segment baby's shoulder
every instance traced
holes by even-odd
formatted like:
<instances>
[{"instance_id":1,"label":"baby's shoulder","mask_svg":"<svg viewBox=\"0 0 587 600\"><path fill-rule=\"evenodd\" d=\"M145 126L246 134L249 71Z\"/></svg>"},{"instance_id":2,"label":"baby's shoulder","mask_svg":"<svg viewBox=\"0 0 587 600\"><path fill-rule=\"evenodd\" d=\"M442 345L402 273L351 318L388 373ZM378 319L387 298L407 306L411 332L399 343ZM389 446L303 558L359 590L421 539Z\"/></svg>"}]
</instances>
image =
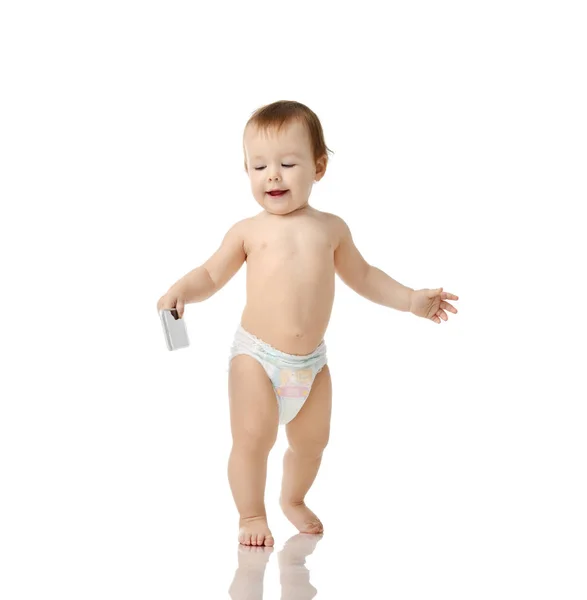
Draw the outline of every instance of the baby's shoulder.
<instances>
[{"instance_id":1,"label":"baby's shoulder","mask_svg":"<svg viewBox=\"0 0 587 600\"><path fill-rule=\"evenodd\" d=\"M342 221L342 218L339 216L333 213L328 212L320 211L320 215L324 218L327 223L327 224L337 226L335 225L339 225Z\"/></svg>"},{"instance_id":2,"label":"baby's shoulder","mask_svg":"<svg viewBox=\"0 0 587 600\"><path fill-rule=\"evenodd\" d=\"M230 228L227 234L227 237L233 237L243 248L248 255L248 249L251 245L251 241L255 236L255 216L244 218L234 223Z\"/></svg>"},{"instance_id":3,"label":"baby's shoulder","mask_svg":"<svg viewBox=\"0 0 587 600\"><path fill-rule=\"evenodd\" d=\"M242 219L238 221L232 226L232 230L242 244L247 256L253 248L265 240L268 236L275 228L274 223L269 223L263 210L263 212Z\"/></svg>"},{"instance_id":4,"label":"baby's shoulder","mask_svg":"<svg viewBox=\"0 0 587 600\"><path fill-rule=\"evenodd\" d=\"M343 218L333 213L325 212L320 213L324 221L325 226L331 231L333 235L338 236L343 235L347 225Z\"/></svg>"},{"instance_id":5,"label":"baby's shoulder","mask_svg":"<svg viewBox=\"0 0 587 600\"><path fill-rule=\"evenodd\" d=\"M336 250L345 236L348 229L346 222L340 216L333 213L321 211L315 211L315 220L319 222L322 234L327 236L329 245L335 250Z\"/></svg>"}]
</instances>

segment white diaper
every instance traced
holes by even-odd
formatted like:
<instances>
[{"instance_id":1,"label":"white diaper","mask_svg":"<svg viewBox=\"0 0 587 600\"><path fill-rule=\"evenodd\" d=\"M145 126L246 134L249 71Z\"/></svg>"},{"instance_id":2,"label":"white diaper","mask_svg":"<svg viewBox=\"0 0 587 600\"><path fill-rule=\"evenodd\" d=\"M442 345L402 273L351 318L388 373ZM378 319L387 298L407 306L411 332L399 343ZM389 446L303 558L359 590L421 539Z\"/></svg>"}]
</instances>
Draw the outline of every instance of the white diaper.
<instances>
[{"instance_id":1,"label":"white diaper","mask_svg":"<svg viewBox=\"0 0 587 600\"><path fill-rule=\"evenodd\" d=\"M293 355L279 351L248 332L239 324L231 349L229 363L236 356L240 354L247 354L256 359L263 367L272 383L277 398L280 424L287 424L298 414L309 394L313 383L316 376L327 363L326 346L324 341L311 353L307 355Z\"/></svg>"}]
</instances>

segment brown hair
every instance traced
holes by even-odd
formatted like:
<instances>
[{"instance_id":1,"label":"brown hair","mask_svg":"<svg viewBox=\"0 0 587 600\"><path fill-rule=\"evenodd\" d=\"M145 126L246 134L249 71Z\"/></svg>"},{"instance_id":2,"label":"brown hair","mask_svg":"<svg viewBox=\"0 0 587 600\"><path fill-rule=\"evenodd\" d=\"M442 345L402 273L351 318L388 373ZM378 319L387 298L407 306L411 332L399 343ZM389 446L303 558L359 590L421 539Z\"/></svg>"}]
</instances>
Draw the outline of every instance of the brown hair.
<instances>
[{"instance_id":1,"label":"brown hair","mask_svg":"<svg viewBox=\"0 0 587 600\"><path fill-rule=\"evenodd\" d=\"M310 136L314 160L315 162L324 155L328 163L328 153L334 153L325 145L323 130L318 116L309 108L304 104L294 101L290 101L280 100L258 108L250 117L245 127L245 132L249 125L254 126L264 131L274 128L278 131L286 124L296 120L302 122L306 127ZM245 153L244 166L247 172L246 155Z\"/></svg>"}]
</instances>

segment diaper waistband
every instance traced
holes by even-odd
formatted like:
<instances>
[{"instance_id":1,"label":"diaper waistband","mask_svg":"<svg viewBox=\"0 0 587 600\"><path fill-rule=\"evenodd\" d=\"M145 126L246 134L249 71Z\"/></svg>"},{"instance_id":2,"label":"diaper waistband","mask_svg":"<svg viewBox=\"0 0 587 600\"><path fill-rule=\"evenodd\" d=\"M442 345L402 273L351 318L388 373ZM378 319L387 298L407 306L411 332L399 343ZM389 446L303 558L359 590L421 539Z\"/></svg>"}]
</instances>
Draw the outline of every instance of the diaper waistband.
<instances>
[{"instance_id":1,"label":"diaper waistband","mask_svg":"<svg viewBox=\"0 0 587 600\"><path fill-rule=\"evenodd\" d=\"M306 355L295 355L286 353L279 350L247 331L239 323L235 336L234 345L244 344L248 346L253 346L255 350L272 357L287 361L296 364L301 364L322 357L326 354L326 345L323 339L314 351Z\"/></svg>"}]
</instances>

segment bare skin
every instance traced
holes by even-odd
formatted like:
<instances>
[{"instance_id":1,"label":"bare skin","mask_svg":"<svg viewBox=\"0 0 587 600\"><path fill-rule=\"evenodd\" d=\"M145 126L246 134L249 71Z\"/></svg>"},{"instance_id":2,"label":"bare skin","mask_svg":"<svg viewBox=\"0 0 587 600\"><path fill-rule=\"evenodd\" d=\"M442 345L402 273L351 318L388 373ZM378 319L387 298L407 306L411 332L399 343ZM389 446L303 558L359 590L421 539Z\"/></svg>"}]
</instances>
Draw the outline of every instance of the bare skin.
<instances>
[{"instance_id":1,"label":"bare skin","mask_svg":"<svg viewBox=\"0 0 587 600\"><path fill-rule=\"evenodd\" d=\"M245 330L284 353L306 355L314 351L323 339L328 326L334 301L335 275L359 294L374 302L426 318L436 323L447 319L445 310L457 312L446 300L459 298L439 289L414 290L402 285L366 262L356 247L347 224L338 216L317 210L308 204L312 186L325 175L327 156L314 157L309 135L303 123L294 120L280 131L261 131L252 126L246 127L244 137L245 161L253 195L263 211L232 226L216 252L204 263L177 282L158 302L157 309L176 308L181 318L186 303L203 301L221 289L246 262L247 301L241 317L241 325ZM240 516L238 540L248 546L274 546L274 540L267 523L264 499L268 455L277 438L278 410L274 389L262 366L251 356L239 355L231 360L229 372L229 398L233 444L228 467L229 483ZM300 533L323 534L324 528L321 521L305 503L305 497L316 477L329 436L332 399L332 387L329 368L325 366L316 376L309 395L297 416L285 426L289 445L284 457L280 505L285 515ZM277 190L285 192L277 197L269 193Z\"/></svg>"},{"instance_id":2,"label":"bare skin","mask_svg":"<svg viewBox=\"0 0 587 600\"><path fill-rule=\"evenodd\" d=\"M334 251L338 244L338 232L335 216L306 207L286 217L262 213L246 221L242 230L247 263L247 303L240 322L245 329L274 347L290 354L306 355L313 351L323 339L330 317L333 304L335 278ZM229 464L231 487L241 518L239 525L239 543L246 545L274 545L274 540L267 524L263 498L268 453L276 440L278 423L277 407L274 390L264 370L252 357L242 355L232 359L229 374L229 391L233 437L233 450ZM305 496L316 477L324 449L329 438L332 391L329 367L325 366L315 379L310 394L296 418L285 426L289 447L284 457L282 491L279 503L285 515L300 533L321 534L324 530L321 521L305 503ZM250 443L253 438L257 444L245 460L243 446ZM260 474L261 478L255 483L252 472Z\"/></svg>"},{"instance_id":3,"label":"bare skin","mask_svg":"<svg viewBox=\"0 0 587 600\"><path fill-rule=\"evenodd\" d=\"M334 254L344 232L343 222L333 215L316 210L307 204L311 186L325 174L326 162L312 160L307 131L295 122L280 136L267 137L254 130L245 131L245 143L253 196L265 210L235 225L232 246L242 259L247 265L247 301L241 319L243 328L272 346L290 354L305 355L315 350L324 337L330 319L334 298L335 276ZM267 523L263 497L268 453L276 440L278 423L275 393L262 367L249 356L237 356L230 363L229 380L233 449L229 462L229 478L234 499L241 516L239 524L239 542L244 545L273 546L274 540ZM301 533L323 533L323 524L305 504L305 496L316 476L330 429L331 386L328 366L316 376L309 396L296 418L286 425L289 447L285 455L280 505L285 515ZM295 173L282 166L283 158L272 161L273 153L295 150ZM225 269L230 257L227 251L224 265L214 256L205 266L212 271ZM287 189L285 196L275 198L266 193L274 189ZM262 155L262 160L256 168L255 158ZM260 473L259 480L250 473Z\"/></svg>"},{"instance_id":4,"label":"bare skin","mask_svg":"<svg viewBox=\"0 0 587 600\"><path fill-rule=\"evenodd\" d=\"M323 338L329 322L333 305L335 284L334 252L339 239L334 216L319 211L310 207L305 207L286 217L263 213L251 219L242 230L247 264L247 302L241 321L243 327L276 348L291 354L305 355L315 350Z\"/></svg>"}]
</instances>

